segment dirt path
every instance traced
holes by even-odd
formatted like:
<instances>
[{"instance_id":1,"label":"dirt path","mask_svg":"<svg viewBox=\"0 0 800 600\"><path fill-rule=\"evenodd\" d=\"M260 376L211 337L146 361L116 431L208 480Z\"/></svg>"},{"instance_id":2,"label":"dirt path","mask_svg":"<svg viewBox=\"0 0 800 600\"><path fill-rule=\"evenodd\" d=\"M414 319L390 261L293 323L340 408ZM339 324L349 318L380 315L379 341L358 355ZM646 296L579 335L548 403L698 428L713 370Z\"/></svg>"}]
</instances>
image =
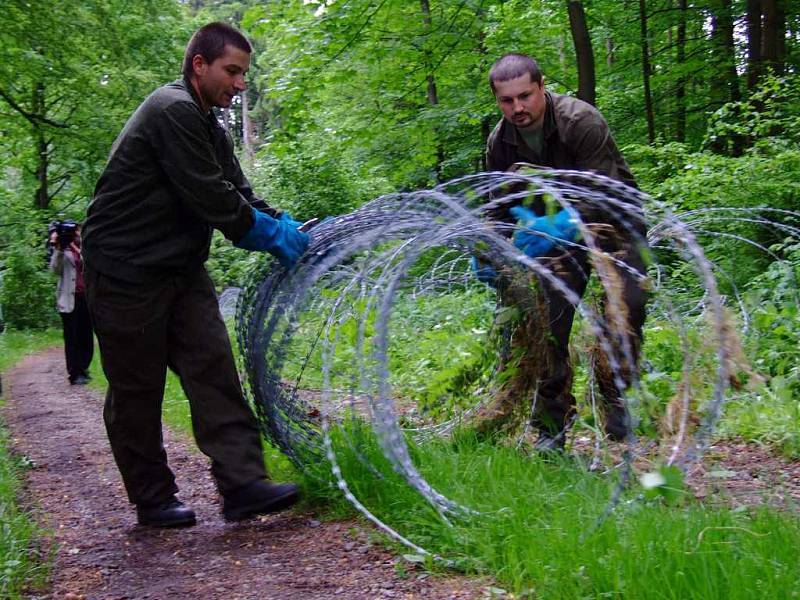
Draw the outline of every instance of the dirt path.
<instances>
[{"instance_id":1,"label":"dirt path","mask_svg":"<svg viewBox=\"0 0 800 600\"><path fill-rule=\"evenodd\" d=\"M226 524L220 516L218 498L204 457L195 451L191 442L166 432L165 444L181 490L180 497L197 511L198 525L190 529L158 530L138 527L111 456L101 419L102 396L96 390L66 385L61 351L56 349L27 358L4 377L7 404L4 412L15 450L30 459L34 466L27 473L28 502L43 525L53 531L57 550L52 586L45 598L128 599L193 599L426 598L480 598L487 583L458 577L432 577L408 567L395 568L396 556L369 542L369 530L352 522L321 523L308 514L285 513L234 525Z\"/></svg>"}]
</instances>

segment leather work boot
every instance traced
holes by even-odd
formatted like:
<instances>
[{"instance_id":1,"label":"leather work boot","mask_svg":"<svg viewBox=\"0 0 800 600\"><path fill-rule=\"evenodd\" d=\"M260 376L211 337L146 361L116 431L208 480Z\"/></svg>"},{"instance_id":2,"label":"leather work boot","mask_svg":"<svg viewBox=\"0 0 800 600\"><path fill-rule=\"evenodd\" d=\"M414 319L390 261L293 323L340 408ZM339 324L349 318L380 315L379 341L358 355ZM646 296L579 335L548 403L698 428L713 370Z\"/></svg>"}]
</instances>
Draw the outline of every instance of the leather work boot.
<instances>
[{"instance_id":1,"label":"leather work boot","mask_svg":"<svg viewBox=\"0 0 800 600\"><path fill-rule=\"evenodd\" d=\"M239 521L255 515L277 512L289 507L299 500L299 491L297 485L290 483L277 484L262 480L258 480L224 497L223 502L223 515L226 521Z\"/></svg>"},{"instance_id":2,"label":"leather work boot","mask_svg":"<svg viewBox=\"0 0 800 600\"><path fill-rule=\"evenodd\" d=\"M183 527L195 525L196 521L195 511L187 507L174 496L160 504L152 506L137 506L137 514L139 525L157 527Z\"/></svg>"}]
</instances>

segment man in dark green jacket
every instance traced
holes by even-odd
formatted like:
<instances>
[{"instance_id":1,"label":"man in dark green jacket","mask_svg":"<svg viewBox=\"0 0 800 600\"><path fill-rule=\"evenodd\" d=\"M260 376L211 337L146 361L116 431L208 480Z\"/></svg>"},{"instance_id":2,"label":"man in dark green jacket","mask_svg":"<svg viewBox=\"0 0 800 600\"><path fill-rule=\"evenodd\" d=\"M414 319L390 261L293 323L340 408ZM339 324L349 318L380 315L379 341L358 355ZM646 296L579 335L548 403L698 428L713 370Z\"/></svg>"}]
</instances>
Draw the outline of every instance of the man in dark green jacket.
<instances>
[{"instance_id":1,"label":"man in dark green jacket","mask_svg":"<svg viewBox=\"0 0 800 600\"><path fill-rule=\"evenodd\" d=\"M242 393L227 332L219 312L213 285L204 268L214 227L241 248L271 252L287 268L291 268L308 246L308 237L289 216L272 209L255 196L234 155L232 140L213 115L212 107L229 107L235 95L243 90L252 47L240 32L222 23L211 23L196 32L187 46L182 79L155 90L132 115L112 147L108 163L97 184L84 228L87 300L95 328L108 385L104 418L111 447L131 502L136 505L139 523L154 526L194 525L195 513L176 499L177 487L162 442L161 411L167 366L177 373L190 403L194 435L200 449L211 458L211 470L223 499L223 514L229 521L278 510L295 503L298 495L294 484L273 484L267 479L258 424Z\"/></svg>"},{"instance_id":2,"label":"man in dark green jacket","mask_svg":"<svg viewBox=\"0 0 800 600\"><path fill-rule=\"evenodd\" d=\"M488 137L486 157L488 171L507 171L520 162L551 168L593 171L635 187L635 181L610 132L607 123L597 109L581 100L547 91L542 74L536 61L523 54L508 54L495 63L489 75L490 85L503 117ZM505 391L484 412L484 427L496 428L512 417L511 404L520 402L518 395L522 389L535 396L536 408L534 423L540 431L538 447L545 449L561 447L575 408L575 399L571 392L572 374L568 346L575 308L543 277L539 282L541 297L529 305L542 308L542 318L526 314L512 337L512 354L523 357ZM645 310L646 295L642 286L646 270L641 255L646 230L640 207L633 207L625 227L601 208L578 205L577 209L584 221L605 223L614 229L613 235L601 240L601 249L618 257L630 270L609 264L623 309L615 313L623 315L624 327L607 328L606 332L621 364L620 375L625 385L629 385L638 360ZM512 223L523 213L528 216L524 224L534 228L529 239L538 242L521 247L530 257L544 262L578 297L584 294L592 265L586 251L565 245L554 244L551 236L536 237L535 221L545 215L545 205L539 197L530 208L518 207L521 201L504 203L488 212L489 218ZM630 422L605 354L597 351L595 359L597 380L605 402L605 430L612 439L624 439L630 431ZM520 290L500 285L501 301L518 303L524 295ZM627 364L624 347L628 348L634 364ZM575 228L573 224L564 240L571 241ZM533 352L531 343L545 346Z\"/></svg>"}]
</instances>

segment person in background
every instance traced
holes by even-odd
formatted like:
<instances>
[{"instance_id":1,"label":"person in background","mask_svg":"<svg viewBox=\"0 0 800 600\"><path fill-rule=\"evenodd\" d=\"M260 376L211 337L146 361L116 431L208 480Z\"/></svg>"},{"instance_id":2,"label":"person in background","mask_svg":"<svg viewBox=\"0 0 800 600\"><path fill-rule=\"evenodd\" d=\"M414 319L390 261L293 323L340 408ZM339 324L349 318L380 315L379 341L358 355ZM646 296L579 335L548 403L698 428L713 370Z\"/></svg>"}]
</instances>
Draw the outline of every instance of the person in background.
<instances>
[{"instance_id":1,"label":"person in background","mask_svg":"<svg viewBox=\"0 0 800 600\"><path fill-rule=\"evenodd\" d=\"M635 181L600 112L591 105L576 98L548 91L538 63L528 55L512 53L499 58L490 70L489 83L502 116L487 140L486 159L488 171L517 170L520 163L550 168L597 172L635 188ZM498 428L511 417L513 404L528 400L518 397L521 389L531 396L536 408L532 421L539 432L538 450L556 450L564 446L565 433L574 416L576 401L571 391L573 375L568 345L576 308L547 280L539 279L537 298L519 286L503 285L501 277L497 281L502 303L526 303L521 322L512 335L512 352L521 360L506 389L514 393L499 396L484 412L483 429ZM621 362L620 377L629 386L638 366L647 296L643 283L646 270L642 254L645 247L645 228L640 206L632 207L632 218L623 226L604 211L577 203L574 207L584 221L606 233L597 236L601 250L615 256L625 267L613 263L610 267L621 309L614 312L624 324L606 333ZM530 206L522 206L522 200L499 204L498 208L487 211L488 218L520 227L513 239L516 246L529 257L541 261L580 298L585 293L593 262L586 250L568 244L578 236L578 225L564 208L549 216L543 199L534 195ZM630 433L630 420L605 354L594 349L595 375L603 398L604 428L611 440L624 440ZM476 261L476 274L481 278L487 267ZM607 320L609 302L605 302Z\"/></svg>"},{"instance_id":2,"label":"person in background","mask_svg":"<svg viewBox=\"0 0 800 600\"><path fill-rule=\"evenodd\" d=\"M50 269L58 275L58 281L56 289L56 306L62 321L66 366L70 385L86 385L90 378L88 371L93 357L94 343L92 326L86 302L83 263L81 252L81 226L72 221L61 221L50 233L49 239L52 250L49 263Z\"/></svg>"},{"instance_id":3,"label":"person in background","mask_svg":"<svg viewBox=\"0 0 800 600\"><path fill-rule=\"evenodd\" d=\"M291 269L308 247L309 237L290 216L270 207L254 193L235 156L233 142L211 109L230 107L235 96L245 89L245 77L250 65L251 45L239 31L219 21L200 28L189 41L183 63L183 78L154 90L131 116L114 143L105 169L98 181L84 227L87 297L108 382L104 419L114 457L140 524L159 527L192 526L196 521L195 512L175 497L178 489L163 446L161 412L167 367L177 374L190 405L193 431L199 449L211 458L211 471L222 498L224 519L234 521L283 509L298 501L298 487L292 483L276 484L267 479L259 426L243 394L229 340L212 282L203 265L209 254L212 229L217 229L240 249L271 252L286 269Z\"/></svg>"}]
</instances>

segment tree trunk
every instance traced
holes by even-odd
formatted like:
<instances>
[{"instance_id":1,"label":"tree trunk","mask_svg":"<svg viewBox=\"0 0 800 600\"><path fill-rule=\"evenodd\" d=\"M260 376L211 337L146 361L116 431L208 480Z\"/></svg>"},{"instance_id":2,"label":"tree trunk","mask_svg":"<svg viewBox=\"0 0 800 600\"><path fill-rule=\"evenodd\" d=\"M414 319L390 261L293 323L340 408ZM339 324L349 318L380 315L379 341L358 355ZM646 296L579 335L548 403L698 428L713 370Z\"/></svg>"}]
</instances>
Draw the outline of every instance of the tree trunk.
<instances>
[{"instance_id":1,"label":"tree trunk","mask_svg":"<svg viewBox=\"0 0 800 600\"><path fill-rule=\"evenodd\" d=\"M433 61L430 51L426 49L424 52L424 59L426 68L428 72L426 77L427 81L427 100L429 105L434 106L439 105L435 76L433 72ZM437 181L442 181L442 167L445 157L444 148L439 135L437 133L436 148L436 163L435 168ZM420 6L423 17L426 35L430 35L432 28L432 24L429 0L420 0Z\"/></svg>"},{"instance_id":2,"label":"tree trunk","mask_svg":"<svg viewBox=\"0 0 800 600\"><path fill-rule=\"evenodd\" d=\"M434 106L439 103L435 79L432 69L432 61L430 51L425 50L425 64L428 71L426 78L427 80L427 99L429 104ZM426 35L430 34L432 27L429 0L419 0L424 22Z\"/></svg>"},{"instance_id":3,"label":"tree trunk","mask_svg":"<svg viewBox=\"0 0 800 600\"><path fill-rule=\"evenodd\" d=\"M249 99L246 89L241 94L242 126L242 141L246 160L248 164L252 163L254 152L252 134L252 125L249 114Z\"/></svg>"},{"instance_id":4,"label":"tree trunk","mask_svg":"<svg viewBox=\"0 0 800 600\"><path fill-rule=\"evenodd\" d=\"M34 137L36 142L37 154L36 179L38 184L34 198L34 206L40 209L46 209L50 202L48 185L49 150L43 127L40 123L33 122ZM34 87L32 99L32 115L43 118L46 117L45 94L45 88L43 83L37 83Z\"/></svg>"},{"instance_id":5,"label":"tree trunk","mask_svg":"<svg viewBox=\"0 0 800 600\"><path fill-rule=\"evenodd\" d=\"M686 134L686 77L681 73L676 82L675 100L676 102L676 140L681 143L685 142ZM686 22L687 0L678 0L678 6L679 10L676 40L676 53L677 64L682 67L685 61L686 39Z\"/></svg>"},{"instance_id":6,"label":"tree trunk","mask_svg":"<svg viewBox=\"0 0 800 600\"><path fill-rule=\"evenodd\" d=\"M642 69L644 96L645 114L647 123L648 135L648 141L651 145L655 140L655 129L654 114L650 84L650 78L651 70L649 56L649 48L646 4L646 0L639 0L640 33L641 38Z\"/></svg>"},{"instance_id":7,"label":"tree trunk","mask_svg":"<svg viewBox=\"0 0 800 600\"><path fill-rule=\"evenodd\" d=\"M761 0L747 0L747 11L746 15L747 25L747 47L748 51L747 68L747 78L748 90L753 90L756 86L763 72L761 49L762 28L761 23L762 18L761 11Z\"/></svg>"},{"instance_id":8,"label":"tree trunk","mask_svg":"<svg viewBox=\"0 0 800 600\"><path fill-rule=\"evenodd\" d=\"M584 9L581 0L568 0L567 5L572 36L576 55L579 83L577 97L593 105L596 101L595 76L595 69L593 51Z\"/></svg>"},{"instance_id":9,"label":"tree trunk","mask_svg":"<svg viewBox=\"0 0 800 600\"><path fill-rule=\"evenodd\" d=\"M762 32L762 59L765 67L771 69L775 74L782 75L784 68L784 58L783 53L785 49L785 13L782 6L781 0L762 0L763 27Z\"/></svg>"},{"instance_id":10,"label":"tree trunk","mask_svg":"<svg viewBox=\"0 0 800 600\"><path fill-rule=\"evenodd\" d=\"M739 101L741 97L736 66L733 19L732 15L731 0L715 0L712 6L713 13L712 20L712 40L716 58L716 76L712 79L713 93L721 104Z\"/></svg>"}]
</instances>

